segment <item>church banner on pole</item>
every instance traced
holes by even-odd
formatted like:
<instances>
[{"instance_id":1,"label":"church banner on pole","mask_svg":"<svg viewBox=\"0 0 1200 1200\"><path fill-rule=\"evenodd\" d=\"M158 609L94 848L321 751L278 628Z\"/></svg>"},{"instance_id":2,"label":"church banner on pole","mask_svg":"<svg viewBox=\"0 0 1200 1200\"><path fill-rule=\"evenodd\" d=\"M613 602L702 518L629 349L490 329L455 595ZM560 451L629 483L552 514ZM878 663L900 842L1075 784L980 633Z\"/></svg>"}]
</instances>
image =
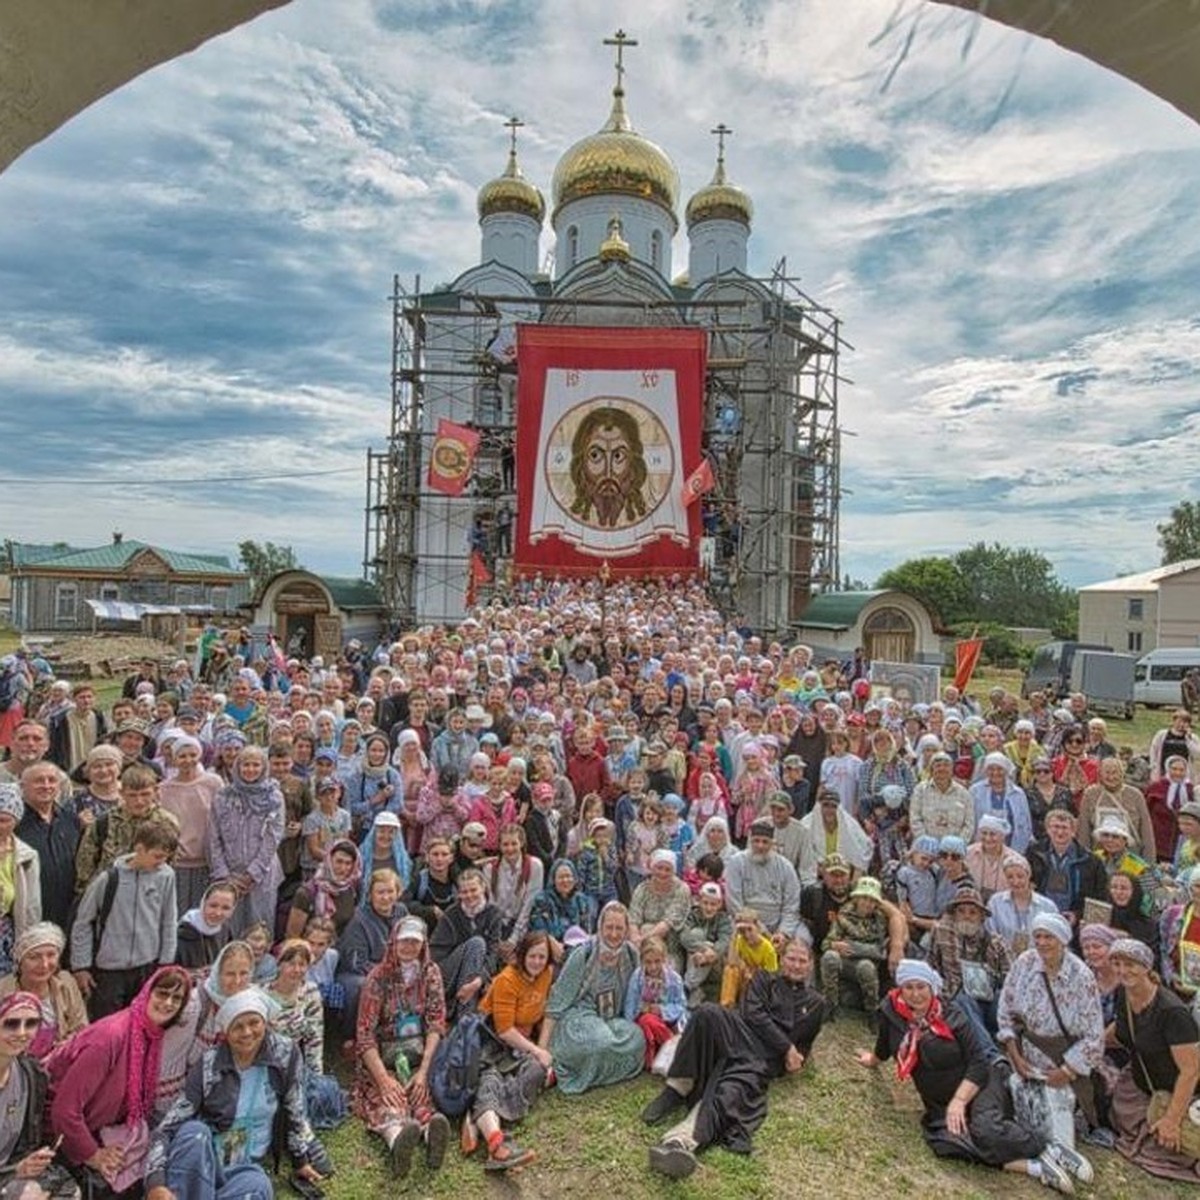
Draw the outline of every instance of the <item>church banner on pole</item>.
<instances>
[{"instance_id":1,"label":"church banner on pole","mask_svg":"<svg viewBox=\"0 0 1200 1200\"><path fill-rule=\"evenodd\" d=\"M679 328L563 327L523 325L518 327L517 483L518 505L513 564L518 573L579 574L595 572L606 559L614 576L685 573L699 568L700 506L686 503L684 484L699 465L707 343L705 331Z\"/></svg>"}]
</instances>

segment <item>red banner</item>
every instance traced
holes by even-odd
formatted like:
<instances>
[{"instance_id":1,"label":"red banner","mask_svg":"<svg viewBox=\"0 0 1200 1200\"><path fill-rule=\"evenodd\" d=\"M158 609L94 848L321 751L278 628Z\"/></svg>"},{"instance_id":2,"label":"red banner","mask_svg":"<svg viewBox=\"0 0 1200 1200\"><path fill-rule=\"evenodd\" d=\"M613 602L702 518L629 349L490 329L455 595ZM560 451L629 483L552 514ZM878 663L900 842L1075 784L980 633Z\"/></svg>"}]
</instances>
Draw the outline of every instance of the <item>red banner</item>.
<instances>
[{"instance_id":1,"label":"red banner","mask_svg":"<svg viewBox=\"0 0 1200 1200\"><path fill-rule=\"evenodd\" d=\"M954 686L961 692L966 689L978 664L985 639L974 638L963 641L956 642L955 648L956 664L956 670L954 680Z\"/></svg>"},{"instance_id":2,"label":"red banner","mask_svg":"<svg viewBox=\"0 0 1200 1200\"><path fill-rule=\"evenodd\" d=\"M701 461L700 443L707 344L705 331L689 329L518 326L517 513L514 564L517 573L591 574L607 559L613 576L691 572L698 568L701 508L684 502L684 485Z\"/></svg>"},{"instance_id":3,"label":"red banner","mask_svg":"<svg viewBox=\"0 0 1200 1200\"><path fill-rule=\"evenodd\" d=\"M688 478L684 486L683 499L685 506L692 504L709 491L715 487L715 479L711 463L708 458L704 458L698 467Z\"/></svg>"},{"instance_id":4,"label":"red banner","mask_svg":"<svg viewBox=\"0 0 1200 1200\"><path fill-rule=\"evenodd\" d=\"M457 496L462 494L469 479L481 436L473 430L444 419L439 419L437 433L430 455L428 471L428 486L447 495Z\"/></svg>"}]
</instances>

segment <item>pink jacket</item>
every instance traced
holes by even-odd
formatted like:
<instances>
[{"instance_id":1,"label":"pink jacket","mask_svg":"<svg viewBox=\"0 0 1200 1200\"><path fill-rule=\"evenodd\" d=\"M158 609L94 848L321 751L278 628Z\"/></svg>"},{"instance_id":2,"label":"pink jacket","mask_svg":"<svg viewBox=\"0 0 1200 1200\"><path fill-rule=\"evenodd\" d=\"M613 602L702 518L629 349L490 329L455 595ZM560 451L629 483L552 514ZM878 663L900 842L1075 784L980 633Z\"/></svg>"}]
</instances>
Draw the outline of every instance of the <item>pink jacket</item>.
<instances>
[{"instance_id":1,"label":"pink jacket","mask_svg":"<svg viewBox=\"0 0 1200 1200\"><path fill-rule=\"evenodd\" d=\"M487 851L494 853L499 851L499 831L502 826L516 822L518 812L516 803L511 795L505 792L499 809L491 803L486 794L478 797L473 801L468 820L481 823L487 831L484 844Z\"/></svg>"}]
</instances>

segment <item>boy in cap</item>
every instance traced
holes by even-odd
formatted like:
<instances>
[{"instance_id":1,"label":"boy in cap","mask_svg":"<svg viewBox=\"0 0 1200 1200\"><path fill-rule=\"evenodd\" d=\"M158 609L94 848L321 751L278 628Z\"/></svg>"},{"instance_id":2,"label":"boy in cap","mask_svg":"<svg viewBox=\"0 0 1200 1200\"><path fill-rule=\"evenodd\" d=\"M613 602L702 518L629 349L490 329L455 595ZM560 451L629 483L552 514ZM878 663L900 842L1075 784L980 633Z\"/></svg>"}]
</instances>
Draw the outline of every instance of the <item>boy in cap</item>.
<instances>
[{"instance_id":1,"label":"boy in cap","mask_svg":"<svg viewBox=\"0 0 1200 1200\"><path fill-rule=\"evenodd\" d=\"M864 875L857 883L833 920L821 947L820 970L821 985L829 1007L829 1016L832 1020L841 1004L843 982L852 982L860 992L862 1006L868 1016L868 1022L874 1029L881 982L881 968L888 958L889 922L882 904L883 897L879 880Z\"/></svg>"}]
</instances>

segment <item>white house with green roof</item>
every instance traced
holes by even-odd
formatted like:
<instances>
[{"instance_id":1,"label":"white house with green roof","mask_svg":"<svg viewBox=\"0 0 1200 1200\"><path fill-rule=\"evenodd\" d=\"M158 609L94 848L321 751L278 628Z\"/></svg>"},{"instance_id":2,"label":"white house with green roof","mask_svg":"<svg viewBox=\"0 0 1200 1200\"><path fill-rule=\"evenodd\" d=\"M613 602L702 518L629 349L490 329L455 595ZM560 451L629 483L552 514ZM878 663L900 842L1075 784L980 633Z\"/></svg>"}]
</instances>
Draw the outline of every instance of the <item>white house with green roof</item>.
<instances>
[{"instance_id":1,"label":"white house with green roof","mask_svg":"<svg viewBox=\"0 0 1200 1200\"><path fill-rule=\"evenodd\" d=\"M900 590L886 589L821 593L812 597L800 621L795 640L812 646L817 661L830 657L846 659L861 645L869 661L941 664L943 656L932 613L919 599Z\"/></svg>"},{"instance_id":2,"label":"white house with green roof","mask_svg":"<svg viewBox=\"0 0 1200 1200\"><path fill-rule=\"evenodd\" d=\"M82 631L94 628L97 607L127 605L231 615L250 598L250 576L236 568L226 556L197 554L172 550L126 538L115 532L110 544L82 549L62 543L46 544L7 542L4 547L11 587L11 622L18 631Z\"/></svg>"}]
</instances>

